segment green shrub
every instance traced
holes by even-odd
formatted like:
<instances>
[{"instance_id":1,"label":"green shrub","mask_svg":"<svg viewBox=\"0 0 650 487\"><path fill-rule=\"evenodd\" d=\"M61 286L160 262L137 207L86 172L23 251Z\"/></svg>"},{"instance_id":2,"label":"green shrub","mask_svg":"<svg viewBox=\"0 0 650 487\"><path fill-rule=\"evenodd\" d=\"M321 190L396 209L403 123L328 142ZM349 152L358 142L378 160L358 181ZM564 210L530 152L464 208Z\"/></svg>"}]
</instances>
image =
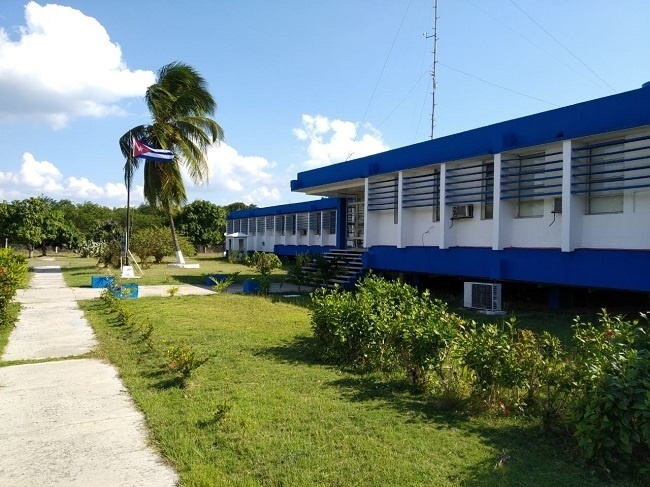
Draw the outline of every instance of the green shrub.
<instances>
[{"instance_id":1,"label":"green shrub","mask_svg":"<svg viewBox=\"0 0 650 487\"><path fill-rule=\"evenodd\" d=\"M310 305L311 317L311 325L314 336L320 344L323 355L328 358L344 364L353 364L359 362L363 356L361 344L354 330L362 321L362 313L357 305L357 301L354 295L337 287L333 291L326 288L319 288L312 293Z\"/></svg>"},{"instance_id":2,"label":"green shrub","mask_svg":"<svg viewBox=\"0 0 650 487\"><path fill-rule=\"evenodd\" d=\"M491 403L495 403L500 399L501 389L513 387L521 384L522 380L517 364L515 352L515 340L514 319L501 325L497 324L478 324L472 321L466 326L460 349L462 363L474 373L476 390L479 395Z\"/></svg>"},{"instance_id":3,"label":"green shrub","mask_svg":"<svg viewBox=\"0 0 650 487\"><path fill-rule=\"evenodd\" d=\"M295 259L287 271L287 281L297 286L299 293L302 286L307 286L311 284L313 277L311 273L304 271L304 268L315 259L314 255L309 253L297 253Z\"/></svg>"},{"instance_id":4,"label":"green shrub","mask_svg":"<svg viewBox=\"0 0 650 487\"><path fill-rule=\"evenodd\" d=\"M121 259L123 252L121 243L117 240L111 240L102 245L99 255L97 256L98 260L98 264L102 264L107 267L111 267L116 268L120 267Z\"/></svg>"},{"instance_id":5,"label":"green shrub","mask_svg":"<svg viewBox=\"0 0 650 487\"><path fill-rule=\"evenodd\" d=\"M576 350L574 361L574 377L576 393L570 407L570 420L580 447L587 458L595 460L606 470L626 471L634 468L647 471L650 464L650 341L648 337L648 319L643 315L644 322L637 320L626 320L620 316L610 316L603 309L598 326L576 320L574 331Z\"/></svg>"},{"instance_id":6,"label":"green shrub","mask_svg":"<svg viewBox=\"0 0 650 487\"><path fill-rule=\"evenodd\" d=\"M451 348L458 333L464 325L464 320L448 310L446 303L439 300L432 300L428 292L424 292L420 298L418 305L414 307L412 314L405 319L398 321L399 325L393 332L393 339L394 345L397 350L403 367L412 384L422 388L427 385L427 378L430 371L435 372L438 383L446 393L450 392L454 378L451 374L445 373L445 368L450 369L451 365L449 361Z\"/></svg>"},{"instance_id":7,"label":"green shrub","mask_svg":"<svg viewBox=\"0 0 650 487\"><path fill-rule=\"evenodd\" d=\"M316 286L323 285L335 278L342 272L344 268L336 258L327 258L321 254L315 254L313 260L316 270L316 274L313 283Z\"/></svg>"},{"instance_id":8,"label":"green shrub","mask_svg":"<svg viewBox=\"0 0 650 487\"><path fill-rule=\"evenodd\" d=\"M235 280L240 273L241 272L235 272L227 275L225 279L218 281L213 276L209 276L210 280L213 282L212 289L214 292L219 293L224 291L233 284Z\"/></svg>"},{"instance_id":9,"label":"green shrub","mask_svg":"<svg viewBox=\"0 0 650 487\"><path fill-rule=\"evenodd\" d=\"M444 380L443 363L447 358L449 348L462 324L462 319L450 312L444 303L431 299L429 293L419 294L416 288L397 281L387 281L371 274L357 283L356 292L343 291L336 287L333 291L322 288L313 293L310 307L312 320L312 331L328 356L342 363L362 368L389 370L401 367L412 383L419 387L425 387L429 371L434 371L440 380Z\"/></svg>"},{"instance_id":10,"label":"green shrub","mask_svg":"<svg viewBox=\"0 0 650 487\"><path fill-rule=\"evenodd\" d=\"M246 260L247 265L261 274L257 279L260 285L260 293L265 295L269 293L271 286L271 282L270 275L274 269L278 269L282 267L282 263L276 254L261 252L256 251L249 257Z\"/></svg>"},{"instance_id":11,"label":"green shrub","mask_svg":"<svg viewBox=\"0 0 650 487\"><path fill-rule=\"evenodd\" d=\"M183 386L190 377L194 370L206 362L207 358L201 357L198 356L196 350L190 345L183 341L183 342L169 346L167 350L167 369L171 372L177 374Z\"/></svg>"},{"instance_id":12,"label":"green shrub","mask_svg":"<svg viewBox=\"0 0 650 487\"><path fill-rule=\"evenodd\" d=\"M27 274L28 269L26 259L23 255L17 254L10 248L0 249L0 327L8 323L8 307L16 295L17 291L23 283Z\"/></svg>"},{"instance_id":13,"label":"green shrub","mask_svg":"<svg viewBox=\"0 0 650 487\"><path fill-rule=\"evenodd\" d=\"M282 263L276 254L256 251L248 258L247 263L248 266L254 269L263 276L267 276L271 274L273 270L278 269L282 267Z\"/></svg>"},{"instance_id":14,"label":"green shrub","mask_svg":"<svg viewBox=\"0 0 650 487\"><path fill-rule=\"evenodd\" d=\"M160 264L165 257L174 255L175 251L171 232L169 228L159 227L150 227L141 229L134 233L131 237L129 246L131 251L140 258L141 264L145 266L148 265L148 259L153 258L155 263ZM179 245L184 255L189 256L195 256L196 250L186 237L178 235L178 239Z\"/></svg>"},{"instance_id":15,"label":"green shrub","mask_svg":"<svg viewBox=\"0 0 650 487\"><path fill-rule=\"evenodd\" d=\"M78 251L81 257L86 257L99 258L104 251L106 244L105 242L101 241L86 240L85 242L78 247Z\"/></svg>"}]
</instances>

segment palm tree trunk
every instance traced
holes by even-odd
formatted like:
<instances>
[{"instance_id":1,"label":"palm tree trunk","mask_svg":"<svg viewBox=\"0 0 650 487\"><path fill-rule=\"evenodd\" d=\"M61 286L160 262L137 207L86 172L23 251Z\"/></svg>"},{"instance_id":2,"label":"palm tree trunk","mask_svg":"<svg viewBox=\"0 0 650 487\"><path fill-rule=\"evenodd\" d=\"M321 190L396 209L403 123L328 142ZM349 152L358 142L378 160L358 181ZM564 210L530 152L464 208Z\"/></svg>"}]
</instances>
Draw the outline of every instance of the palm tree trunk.
<instances>
[{"instance_id":1,"label":"palm tree trunk","mask_svg":"<svg viewBox=\"0 0 650 487\"><path fill-rule=\"evenodd\" d=\"M186 264L181 250L176 232L171 209L169 205L166 205L165 209L166 209L170 224L171 233L177 260L177 264Z\"/></svg>"}]
</instances>

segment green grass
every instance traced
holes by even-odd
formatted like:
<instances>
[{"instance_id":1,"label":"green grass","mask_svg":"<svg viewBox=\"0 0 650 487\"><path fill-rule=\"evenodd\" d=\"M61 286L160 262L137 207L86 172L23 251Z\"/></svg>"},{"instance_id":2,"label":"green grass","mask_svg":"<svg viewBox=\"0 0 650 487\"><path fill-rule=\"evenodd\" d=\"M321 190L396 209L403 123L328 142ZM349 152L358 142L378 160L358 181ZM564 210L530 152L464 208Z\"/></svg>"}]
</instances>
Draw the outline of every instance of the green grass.
<instances>
[{"instance_id":1,"label":"green grass","mask_svg":"<svg viewBox=\"0 0 650 487\"><path fill-rule=\"evenodd\" d=\"M572 461L573 455L555 439L543 435L537 423L526 419L494 416L462 417L438 409L424 396L416 394L399 378L353 374L322 363L317 358L310 335L308 311L304 307L256 296L222 295L140 299L123 303L139 323L154 325L151 347L135 327L120 326L99 300L81 303L101 342L97 354L116 364L137 405L144 411L156 445L178 470L182 486L241 485L304 485L515 486L608 486ZM209 360L196 371L183 389L165 369L165 347L184 339ZM509 459L502 467L496 464L506 454Z\"/></svg>"},{"instance_id":2,"label":"green grass","mask_svg":"<svg viewBox=\"0 0 650 487\"><path fill-rule=\"evenodd\" d=\"M206 283L206 274L229 274L235 272L241 272L234 282L240 283L247 279L259 276L254 270L244 265L229 263L222 255L210 254L200 254L187 261L200 264L200 269L184 269L168 267L167 264L175 262L174 258L166 258L162 264L155 264L144 270L144 276L131 282L136 282L141 285L171 285L190 284L201 285ZM109 269L97 267L97 260L93 258L82 258L72 254L60 255L47 265L60 265L67 285L71 287L90 287L92 275L112 275L119 279L121 269ZM282 269L273 272L271 276L272 282L281 282L286 276L286 270ZM40 261L34 264L39 265Z\"/></svg>"},{"instance_id":3,"label":"green grass","mask_svg":"<svg viewBox=\"0 0 650 487\"><path fill-rule=\"evenodd\" d=\"M7 344L9 336L15 325L16 320L20 309L20 303L13 302L9 304L8 310L9 318L8 323L4 324L0 324L0 357L2 354Z\"/></svg>"}]
</instances>

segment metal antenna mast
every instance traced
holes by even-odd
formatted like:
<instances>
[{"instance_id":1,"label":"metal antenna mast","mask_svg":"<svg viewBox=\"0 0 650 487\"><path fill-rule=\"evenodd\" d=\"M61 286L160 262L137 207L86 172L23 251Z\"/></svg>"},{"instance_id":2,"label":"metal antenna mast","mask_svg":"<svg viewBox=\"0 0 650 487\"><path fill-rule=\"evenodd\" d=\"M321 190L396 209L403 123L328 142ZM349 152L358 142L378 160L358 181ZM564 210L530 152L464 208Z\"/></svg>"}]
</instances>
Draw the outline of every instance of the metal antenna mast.
<instances>
[{"instance_id":1,"label":"metal antenna mast","mask_svg":"<svg viewBox=\"0 0 650 487\"><path fill-rule=\"evenodd\" d=\"M437 86L436 72L437 58L437 45L438 37L437 32L438 10L438 0L434 0L434 18L433 35L426 35L426 38L434 38L433 49L433 66L431 74L432 76L432 101L431 124L431 133L430 137L432 140L434 136L435 116L435 93Z\"/></svg>"}]
</instances>

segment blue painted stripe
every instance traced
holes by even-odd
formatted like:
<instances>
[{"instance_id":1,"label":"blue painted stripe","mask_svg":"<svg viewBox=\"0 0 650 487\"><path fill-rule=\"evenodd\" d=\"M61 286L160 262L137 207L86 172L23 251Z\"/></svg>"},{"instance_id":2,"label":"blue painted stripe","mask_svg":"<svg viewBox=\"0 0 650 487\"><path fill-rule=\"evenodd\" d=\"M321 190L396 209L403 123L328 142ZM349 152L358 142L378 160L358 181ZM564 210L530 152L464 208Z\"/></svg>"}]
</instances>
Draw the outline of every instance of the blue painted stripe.
<instances>
[{"instance_id":1,"label":"blue painted stripe","mask_svg":"<svg viewBox=\"0 0 650 487\"><path fill-rule=\"evenodd\" d=\"M444 250L433 247L413 247L401 248L382 246L372 246L364 256L364 267L380 270L457 276L469 280L475 279L495 281L514 281L554 285L612 289L643 292L650 292L650 250L615 250L581 249L570 252L562 252L558 249L532 249L512 248L496 251L486 248L475 248L457 247Z\"/></svg>"},{"instance_id":2,"label":"blue painted stripe","mask_svg":"<svg viewBox=\"0 0 650 487\"><path fill-rule=\"evenodd\" d=\"M310 246L306 245L278 245L280 244L274 246L274 254L281 256L294 256L299 253L323 253L335 248L334 246L318 246L314 245Z\"/></svg>"},{"instance_id":3,"label":"blue painted stripe","mask_svg":"<svg viewBox=\"0 0 650 487\"><path fill-rule=\"evenodd\" d=\"M227 220L258 217L308 212L333 210L338 208L339 204L338 198L323 198L318 200L280 205L270 207L241 210L232 212L227 216Z\"/></svg>"}]
</instances>

